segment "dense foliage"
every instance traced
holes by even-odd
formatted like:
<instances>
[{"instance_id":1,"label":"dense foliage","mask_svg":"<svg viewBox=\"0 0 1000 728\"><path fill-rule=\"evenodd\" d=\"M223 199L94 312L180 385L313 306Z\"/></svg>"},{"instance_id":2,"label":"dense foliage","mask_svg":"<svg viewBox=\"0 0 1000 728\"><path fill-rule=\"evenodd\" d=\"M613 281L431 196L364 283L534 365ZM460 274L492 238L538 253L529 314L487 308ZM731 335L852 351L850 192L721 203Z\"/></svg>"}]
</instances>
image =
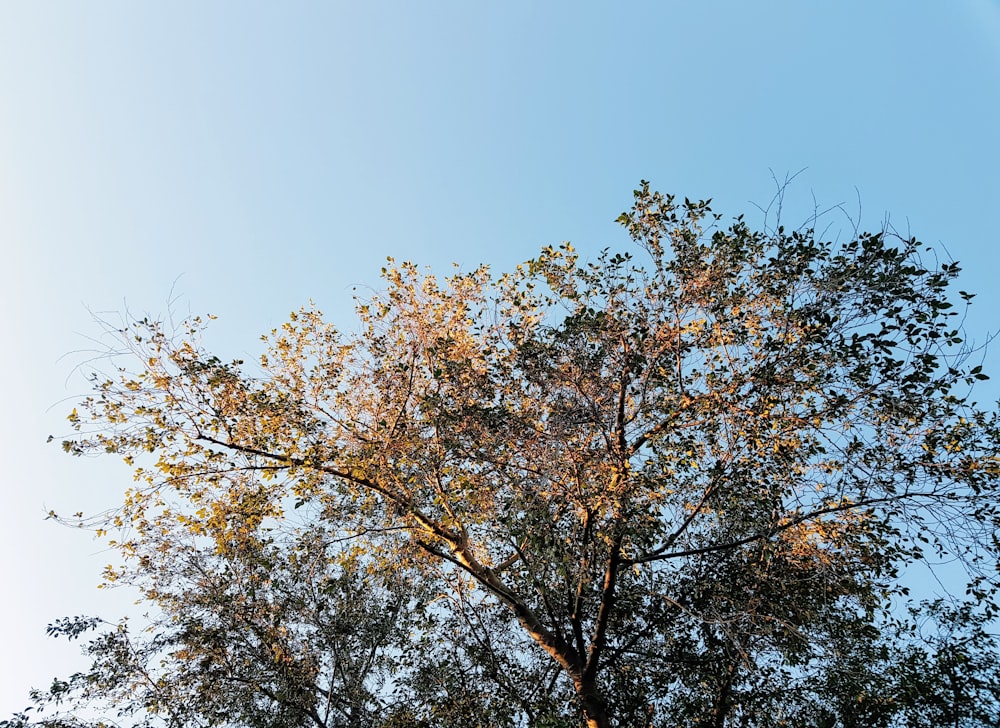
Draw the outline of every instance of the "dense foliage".
<instances>
[{"instance_id":1,"label":"dense foliage","mask_svg":"<svg viewBox=\"0 0 1000 728\"><path fill-rule=\"evenodd\" d=\"M386 291L358 304L359 331L343 335L308 308L271 334L259 365L223 361L202 349L200 318L170 332L157 320L131 321L115 333L124 349L112 375L94 374L95 392L70 416L77 433L63 444L71 454L116 453L135 467L136 484L107 528L124 558L105 578L138 586L153 615L140 632L112 624L88 644L94 667L35 695L52 717L21 715L8 723L361 727L498 726L988 726L1000 722L1000 669L994 636L1000 437L996 417L969 399L982 371L970 359L948 289L959 267L938 262L916 241L881 232L830 243L808 229L755 231L741 218L723 228L707 204L663 196L643 185L620 220L636 243L635 254L606 252L589 262L563 244L496 278L485 266L440 282L408 262L384 269ZM902 572L925 559L950 561L970 582L965 596L908 605ZM78 618L52 628L75 637L98 623Z\"/></svg>"}]
</instances>

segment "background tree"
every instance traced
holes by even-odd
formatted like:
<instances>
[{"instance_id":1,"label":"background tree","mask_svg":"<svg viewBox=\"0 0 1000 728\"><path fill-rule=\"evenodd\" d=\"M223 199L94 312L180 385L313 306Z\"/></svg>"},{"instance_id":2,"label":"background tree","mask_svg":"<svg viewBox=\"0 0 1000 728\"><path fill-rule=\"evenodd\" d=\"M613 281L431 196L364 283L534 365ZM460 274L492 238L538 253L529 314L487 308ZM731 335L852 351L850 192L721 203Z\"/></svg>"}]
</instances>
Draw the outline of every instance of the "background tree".
<instances>
[{"instance_id":1,"label":"background tree","mask_svg":"<svg viewBox=\"0 0 1000 728\"><path fill-rule=\"evenodd\" d=\"M216 550L173 533L155 546L155 565L144 552L141 568L129 579L142 589L144 603L153 610L138 633L126 621L110 626L91 618L66 619L50 627L50 632L74 638L104 625L104 631L87 643L84 651L94 659L91 668L34 695L38 703L71 707L46 722L82 721L76 713L138 725L340 726L358 728L375 725L384 711L392 653L399 650L407 635L406 606L413 597L398 584L365 570L363 561L338 548L319 527L289 539L274 539L270 527L256 533L241 533L237 543ZM230 522L239 532L244 529L235 513Z\"/></svg>"},{"instance_id":2,"label":"background tree","mask_svg":"<svg viewBox=\"0 0 1000 728\"><path fill-rule=\"evenodd\" d=\"M70 418L79 433L63 445L72 454L116 452L136 467L137 483L112 525L127 530L124 570L108 577L149 582L145 597L169 610L225 609L228 587L184 575L191 588L176 596L159 587L177 572L171 552L190 547L192 560L246 555L268 595L259 609L279 615L276 624L249 627L246 657L227 657L243 604L211 618L223 628L175 633L206 657L192 666L187 685L215 684L210 668L239 658L252 668L269 648L284 672L247 681L255 695L287 696L288 714L317 720L319 691L295 692L326 669L307 653L310 640L274 633L300 603L282 595L279 561L301 547L287 540L276 555L261 534L304 503L316 514L299 538L337 546L331 564L359 564L360 576L336 575L367 617L386 609L408 627L397 635L386 622L362 620L343 680L353 701L342 720L370 714L395 689L408 700L381 710L397 724L520 724L583 720L590 726L855 724L869 693L903 689L886 676L859 701L841 693L846 664L893 651L879 644L902 567L922 559L924 547L965 565L975 599L989 616L995 612L998 432L996 417L969 399L982 368L971 365L948 289L959 266L924 262L922 244L884 231L830 243L808 229L754 231L740 217L725 229L706 203L664 197L643 184L622 221L646 260L607 251L589 263L564 244L497 278L483 267L439 281L408 263L385 268L386 291L357 306L362 328L345 337L307 308L270 335L259 367L223 361L202 350L198 318L173 335L155 320L132 321L116 332L130 359L111 376L94 374L95 393ZM914 723L901 695L884 695L869 724ZM212 724L253 718L205 709L197 719ZM385 675L362 657L366 644L387 661ZM303 604L316 611L334 606L321 590ZM316 581L288 574L287 583L315 590ZM169 716L167 705L155 701L142 707Z\"/></svg>"}]
</instances>

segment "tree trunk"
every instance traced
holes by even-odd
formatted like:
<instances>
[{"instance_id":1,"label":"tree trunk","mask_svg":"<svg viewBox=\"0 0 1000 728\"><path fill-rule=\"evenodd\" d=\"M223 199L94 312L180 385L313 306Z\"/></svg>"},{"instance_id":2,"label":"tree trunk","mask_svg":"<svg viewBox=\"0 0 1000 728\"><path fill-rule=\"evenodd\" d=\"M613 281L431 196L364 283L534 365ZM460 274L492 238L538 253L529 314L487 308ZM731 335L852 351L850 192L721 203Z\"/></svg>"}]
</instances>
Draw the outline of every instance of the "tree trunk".
<instances>
[{"instance_id":1,"label":"tree trunk","mask_svg":"<svg viewBox=\"0 0 1000 728\"><path fill-rule=\"evenodd\" d=\"M588 728L610 728L606 702L598 691L592 680L574 679L574 686L579 697L586 722Z\"/></svg>"}]
</instances>

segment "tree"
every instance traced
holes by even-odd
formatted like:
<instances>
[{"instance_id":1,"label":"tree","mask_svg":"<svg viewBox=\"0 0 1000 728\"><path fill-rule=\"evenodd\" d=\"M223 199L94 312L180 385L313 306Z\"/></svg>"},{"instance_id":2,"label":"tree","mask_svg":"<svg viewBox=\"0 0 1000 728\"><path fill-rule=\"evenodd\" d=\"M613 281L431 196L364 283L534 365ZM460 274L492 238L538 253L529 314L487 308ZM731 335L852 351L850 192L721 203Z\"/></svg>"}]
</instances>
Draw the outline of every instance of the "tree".
<instances>
[{"instance_id":1,"label":"tree","mask_svg":"<svg viewBox=\"0 0 1000 728\"><path fill-rule=\"evenodd\" d=\"M991 620L995 610L1000 434L995 414L974 404L970 387L985 376L970 358L948 290L959 266L922 261L932 251L886 230L831 243L808 228L754 230L740 217L725 229L706 202L677 201L641 185L632 209L620 217L641 256L607 251L587 263L566 243L497 278L484 266L440 282L408 262L383 269L387 290L357 305L361 330L345 336L307 308L270 334L259 366L223 361L203 350L198 317L173 334L158 321L132 320L115 332L128 358L112 375L94 374L95 391L70 418L77 432L63 444L71 454L116 453L135 467L137 482L114 520L126 566L107 577L134 581L168 616L202 610L213 618L167 628L182 650L156 644L152 652L185 662L187 689L220 695L223 707L306 685L293 724L338 725L471 725L706 726L854 725L868 712L869 725L918 724L891 675L858 668L882 662L900 671L939 659L903 628L892 634L892 604L906 595L899 571L930 552L965 565L972 602ZM273 637L285 615L313 609L288 635L323 635L319 609L340 610L316 583L334 583L360 641L312 652L345 656L350 668L318 681L324 667ZM265 603L231 607L233 582L177 572L207 559L232 560L225 579L267 584ZM352 703L336 720L317 714L318 686L342 680ZM293 576L300 540L341 571ZM243 609L281 614L276 626L247 626L248 643L232 642ZM255 724L252 714L212 713L205 697L199 722ZM274 553L269 541L302 509L311 514ZM953 629L982 626L959 608L951 614ZM979 679L987 692L997 686L995 663ZM170 716L171 706L157 699L143 708ZM237 663L255 672L241 683L230 666ZM163 587L180 579L189 585L177 595ZM366 618L387 609L396 622Z\"/></svg>"},{"instance_id":2,"label":"tree","mask_svg":"<svg viewBox=\"0 0 1000 728\"><path fill-rule=\"evenodd\" d=\"M137 635L126 620L110 626L85 616L63 620L49 627L50 633L76 638L93 629L106 627L84 650L93 660L90 670L53 683L47 692L36 691L36 703L80 706L103 722L128 720L135 725L199 726L221 724L260 727L316 725L361 728L372 726L385 707L381 694L389 679L390 654L404 644L406 621L397 619L411 596L397 584L365 571L351 554L333 550L321 530L278 541L269 534L242 535L238 547L219 550L198 547L186 539L170 543L176 534L158 544L157 562L144 575L144 601L157 609ZM71 713L47 720L46 725L87 724Z\"/></svg>"}]
</instances>

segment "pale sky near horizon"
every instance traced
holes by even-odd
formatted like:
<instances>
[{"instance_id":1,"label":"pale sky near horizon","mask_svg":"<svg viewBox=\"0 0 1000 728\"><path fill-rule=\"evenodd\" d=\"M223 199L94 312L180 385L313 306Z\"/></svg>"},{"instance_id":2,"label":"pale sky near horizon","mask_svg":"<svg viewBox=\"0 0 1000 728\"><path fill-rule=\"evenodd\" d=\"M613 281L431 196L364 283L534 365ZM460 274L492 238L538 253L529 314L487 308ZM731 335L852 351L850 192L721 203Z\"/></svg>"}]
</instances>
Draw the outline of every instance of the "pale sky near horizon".
<instances>
[{"instance_id":1,"label":"pale sky near horizon","mask_svg":"<svg viewBox=\"0 0 1000 728\"><path fill-rule=\"evenodd\" d=\"M92 512L115 505L131 478L115 461L70 459L44 439L65 432L65 415L86 386L74 371L99 331L90 312L164 312L172 295L179 309L216 314L208 343L233 356L259 351L257 337L311 298L336 321L350 326L352 286L379 286L378 272L388 254L446 270L452 260L468 268L487 261L500 271L532 256L542 245L569 240L585 255L626 242L615 221L640 179L681 196L714 198L715 211L759 222L778 180L802 171L789 188L786 219L799 224L817 201L822 209L840 205L869 229L890 222L964 263L960 288L980 293L966 327L979 343L1000 327L996 214L1000 197L1000 6L997 0L809 0L662 2L191 2L0 2L0 372L2 413L0 490L6 522L0 532L0 627L5 654L0 663L0 716L25 706L27 689L82 667L76 647L45 638L44 626L62 615L100 614L114 620L128 606L130 595L94 589L108 556L91 536L43 521L46 510ZM986 354L986 369L1000 375L996 348ZM833 229L849 224L846 214L829 215Z\"/></svg>"}]
</instances>

